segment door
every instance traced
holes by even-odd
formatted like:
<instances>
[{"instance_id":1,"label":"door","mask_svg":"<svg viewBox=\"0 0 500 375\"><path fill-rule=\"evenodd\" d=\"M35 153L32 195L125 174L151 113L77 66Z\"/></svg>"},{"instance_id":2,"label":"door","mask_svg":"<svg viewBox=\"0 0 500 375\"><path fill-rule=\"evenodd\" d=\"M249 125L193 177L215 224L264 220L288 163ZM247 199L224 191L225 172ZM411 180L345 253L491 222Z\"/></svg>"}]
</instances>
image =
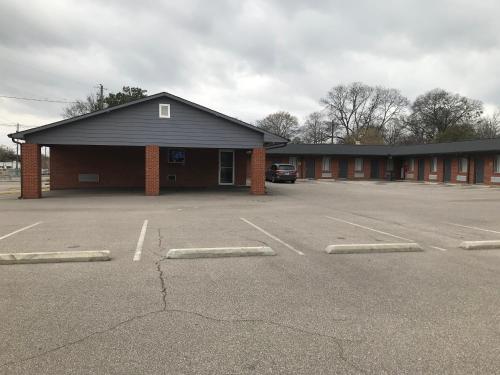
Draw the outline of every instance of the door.
<instances>
[{"instance_id":1,"label":"door","mask_svg":"<svg viewBox=\"0 0 500 375\"><path fill-rule=\"evenodd\" d=\"M444 159L443 164L443 182L450 182L451 180L451 159Z\"/></svg>"},{"instance_id":2,"label":"door","mask_svg":"<svg viewBox=\"0 0 500 375\"><path fill-rule=\"evenodd\" d=\"M219 185L230 185L234 184L234 151L230 150L219 150Z\"/></svg>"},{"instance_id":3,"label":"door","mask_svg":"<svg viewBox=\"0 0 500 375\"><path fill-rule=\"evenodd\" d=\"M340 159L339 162L339 178L347 178L348 176L348 160L346 159Z\"/></svg>"},{"instance_id":4,"label":"door","mask_svg":"<svg viewBox=\"0 0 500 375\"><path fill-rule=\"evenodd\" d=\"M370 178L374 179L378 179L380 178L379 174L380 174L379 160L377 159L371 159L370 176Z\"/></svg>"},{"instance_id":5,"label":"door","mask_svg":"<svg viewBox=\"0 0 500 375\"><path fill-rule=\"evenodd\" d=\"M425 160L421 159L419 159L418 162L418 175L417 177L418 181L422 181L424 180L425 166Z\"/></svg>"},{"instance_id":6,"label":"door","mask_svg":"<svg viewBox=\"0 0 500 375\"><path fill-rule=\"evenodd\" d=\"M474 181L476 184L480 184L484 183L484 159L480 158L476 158L474 163L475 167L475 177Z\"/></svg>"},{"instance_id":7,"label":"door","mask_svg":"<svg viewBox=\"0 0 500 375\"><path fill-rule=\"evenodd\" d=\"M307 159L306 162L306 178L310 179L314 179L315 177L315 160L313 159Z\"/></svg>"}]
</instances>

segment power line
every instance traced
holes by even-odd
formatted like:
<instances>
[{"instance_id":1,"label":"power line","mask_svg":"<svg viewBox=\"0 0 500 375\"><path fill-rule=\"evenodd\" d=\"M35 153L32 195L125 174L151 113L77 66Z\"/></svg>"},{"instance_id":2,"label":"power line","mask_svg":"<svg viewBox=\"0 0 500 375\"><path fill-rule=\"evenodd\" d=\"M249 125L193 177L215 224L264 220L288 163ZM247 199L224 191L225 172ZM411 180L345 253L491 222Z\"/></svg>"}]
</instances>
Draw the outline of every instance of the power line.
<instances>
[{"instance_id":1,"label":"power line","mask_svg":"<svg viewBox=\"0 0 500 375\"><path fill-rule=\"evenodd\" d=\"M60 103L69 104L78 103L75 101L58 100L52 99L43 99L33 98L19 97L3 95L0 95L0 98L4 98L21 100L34 101L43 102Z\"/></svg>"},{"instance_id":2,"label":"power line","mask_svg":"<svg viewBox=\"0 0 500 375\"><path fill-rule=\"evenodd\" d=\"M18 124L8 123L0 123L0 126L5 127L17 127L18 125ZM23 125L19 124L20 128L21 127L34 127L37 125Z\"/></svg>"}]
</instances>

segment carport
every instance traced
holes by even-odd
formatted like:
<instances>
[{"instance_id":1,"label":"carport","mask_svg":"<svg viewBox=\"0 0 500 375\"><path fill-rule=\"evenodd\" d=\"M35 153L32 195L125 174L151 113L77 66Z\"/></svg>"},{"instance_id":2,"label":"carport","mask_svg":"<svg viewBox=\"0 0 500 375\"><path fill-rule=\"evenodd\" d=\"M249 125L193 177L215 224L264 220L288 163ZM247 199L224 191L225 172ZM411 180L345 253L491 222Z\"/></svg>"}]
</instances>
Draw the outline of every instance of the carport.
<instances>
[{"instance_id":1,"label":"carport","mask_svg":"<svg viewBox=\"0 0 500 375\"><path fill-rule=\"evenodd\" d=\"M250 191L254 194L265 194L264 176L266 148L285 144L289 141L239 120L168 93L164 92L128 103L8 135L16 142L21 143L22 168L21 172L22 198L41 198L41 146L50 147L50 190L97 188L144 188L145 195L158 196L162 187L187 187L246 186L247 174L250 178ZM246 173L248 159L250 171Z\"/></svg>"}]
</instances>

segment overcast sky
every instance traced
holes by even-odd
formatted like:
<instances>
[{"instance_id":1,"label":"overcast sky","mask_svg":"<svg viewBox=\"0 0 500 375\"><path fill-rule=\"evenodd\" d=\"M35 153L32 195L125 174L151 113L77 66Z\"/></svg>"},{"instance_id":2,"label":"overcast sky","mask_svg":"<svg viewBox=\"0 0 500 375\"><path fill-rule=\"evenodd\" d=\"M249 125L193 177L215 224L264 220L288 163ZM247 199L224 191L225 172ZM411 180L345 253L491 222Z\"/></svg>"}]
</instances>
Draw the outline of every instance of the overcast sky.
<instances>
[{"instance_id":1,"label":"overcast sky","mask_svg":"<svg viewBox=\"0 0 500 375\"><path fill-rule=\"evenodd\" d=\"M101 81L109 91L118 91L123 85L143 87L150 94L166 91L251 123L274 111L285 110L303 119L308 113L320 109L319 99L334 85L356 81L397 88L410 99L431 89L439 87L481 100L491 109L500 104L500 0L436 0L278 1L184 0L180 1L124 0L111 1L1 0L0 8L0 95L70 100L84 98ZM0 144L12 144L6 134L16 129L5 124L40 125L60 119L64 104L15 100L0 98Z\"/></svg>"}]
</instances>

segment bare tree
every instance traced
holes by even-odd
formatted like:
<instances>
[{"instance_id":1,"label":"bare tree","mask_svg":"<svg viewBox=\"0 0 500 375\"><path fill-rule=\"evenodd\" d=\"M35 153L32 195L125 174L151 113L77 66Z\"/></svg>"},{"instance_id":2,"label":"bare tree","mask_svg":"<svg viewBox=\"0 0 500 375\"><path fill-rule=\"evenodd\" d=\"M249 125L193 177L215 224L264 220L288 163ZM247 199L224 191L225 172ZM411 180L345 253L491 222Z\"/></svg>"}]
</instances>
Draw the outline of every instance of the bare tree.
<instances>
[{"instance_id":1,"label":"bare tree","mask_svg":"<svg viewBox=\"0 0 500 375\"><path fill-rule=\"evenodd\" d=\"M105 97L100 98L100 94L88 94L85 100L78 100L74 103L64 109L62 116L65 118L69 118L93 112L103 108L113 107L114 106L127 103L131 101L146 97L147 90L142 89L139 87L135 87L123 86L122 91L115 93L110 93Z\"/></svg>"},{"instance_id":2,"label":"bare tree","mask_svg":"<svg viewBox=\"0 0 500 375\"><path fill-rule=\"evenodd\" d=\"M326 143L330 138L330 125L328 121L326 121L324 114L320 112L314 112L308 115L301 130L302 132L302 140L304 143L319 144Z\"/></svg>"},{"instance_id":3,"label":"bare tree","mask_svg":"<svg viewBox=\"0 0 500 375\"><path fill-rule=\"evenodd\" d=\"M478 122L476 126L476 131L477 137L481 139L494 138L500 136L500 111L496 111L493 115L489 116L485 116L481 118Z\"/></svg>"},{"instance_id":4,"label":"bare tree","mask_svg":"<svg viewBox=\"0 0 500 375\"><path fill-rule=\"evenodd\" d=\"M435 89L417 97L411 107L412 112L408 119L407 125L414 138L421 142L448 141L453 141L473 138L477 124L481 117L483 110L483 105L481 101L475 100L439 89Z\"/></svg>"},{"instance_id":5,"label":"bare tree","mask_svg":"<svg viewBox=\"0 0 500 375\"><path fill-rule=\"evenodd\" d=\"M64 109L62 115L65 118L70 118L82 115L99 110L100 108L100 103L95 94L89 94L85 100L78 100L74 103Z\"/></svg>"},{"instance_id":6,"label":"bare tree","mask_svg":"<svg viewBox=\"0 0 500 375\"><path fill-rule=\"evenodd\" d=\"M285 138L291 139L295 138L298 134L299 130L299 124L297 118L289 113L290 112L280 111L267 116L263 119L256 122L257 127L261 128L272 133Z\"/></svg>"},{"instance_id":7,"label":"bare tree","mask_svg":"<svg viewBox=\"0 0 500 375\"><path fill-rule=\"evenodd\" d=\"M409 102L398 90L381 87L372 87L359 82L355 82L348 85L340 85L333 87L321 101L327 110L333 127L334 125L341 129L341 133L335 136L343 142L349 142L363 137L367 131L383 135L388 124L395 126L400 123L395 121L406 112Z\"/></svg>"}]
</instances>

